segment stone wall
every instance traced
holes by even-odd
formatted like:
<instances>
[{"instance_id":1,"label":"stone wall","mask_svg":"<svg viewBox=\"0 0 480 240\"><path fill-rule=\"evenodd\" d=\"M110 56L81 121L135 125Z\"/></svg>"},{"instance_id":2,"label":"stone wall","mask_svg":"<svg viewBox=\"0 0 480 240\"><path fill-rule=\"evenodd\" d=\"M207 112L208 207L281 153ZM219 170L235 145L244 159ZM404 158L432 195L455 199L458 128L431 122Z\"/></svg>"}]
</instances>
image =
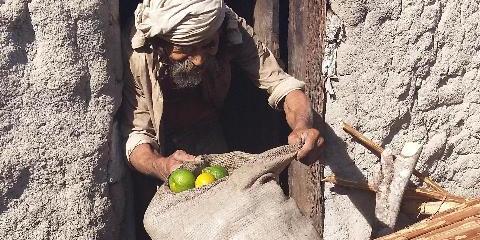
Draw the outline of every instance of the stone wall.
<instances>
[{"instance_id":1,"label":"stone wall","mask_svg":"<svg viewBox=\"0 0 480 240\"><path fill-rule=\"evenodd\" d=\"M118 233L109 190L109 179L115 182L107 173L110 157L113 116L121 101L121 75L120 36L118 24L118 1L104 0L83 1L79 0L0 0L0 239L115 239Z\"/></svg>"},{"instance_id":2,"label":"stone wall","mask_svg":"<svg viewBox=\"0 0 480 240\"><path fill-rule=\"evenodd\" d=\"M120 180L123 174L121 163L110 161L121 156L110 147L115 140L113 118L121 100L121 64L117 1L45 0L0 0L0 239L116 239L122 234L119 228L122 217L116 214L124 207L124 202L112 201L122 197L125 189ZM338 176L354 180L371 180L378 167L378 159L357 143L353 142L340 128L339 120L345 120L379 143L398 151L405 141L420 141L426 145L417 169L430 175L450 192L467 197L480 196L480 75L480 3L475 0L466 1L428 0L421 1L343 0L331 0L330 7L344 26L337 36L343 36L337 52L337 78L331 82L334 92L326 107L326 119L328 126L324 133L329 141L325 154L328 161L327 175L334 173ZM324 239L366 239L370 237L374 211L373 196L364 192L326 185Z\"/></svg>"},{"instance_id":3,"label":"stone wall","mask_svg":"<svg viewBox=\"0 0 480 240\"><path fill-rule=\"evenodd\" d=\"M337 79L331 82L335 93L326 105L326 121L329 126L325 133L330 141L327 149L328 169L325 175L332 174L354 180L372 180L374 172L378 170L378 158L341 131L340 120L348 122L383 146L399 151L405 141L418 141L425 144L417 169L428 174L452 193L467 197L480 197L480 50L480 2L476 0L463 1L431 0L386 1L380 0L331 0L331 9L343 23L344 30L338 35L344 36L337 53ZM369 239L374 211L374 197L364 192L340 188L327 184L325 195L325 239Z\"/></svg>"}]
</instances>

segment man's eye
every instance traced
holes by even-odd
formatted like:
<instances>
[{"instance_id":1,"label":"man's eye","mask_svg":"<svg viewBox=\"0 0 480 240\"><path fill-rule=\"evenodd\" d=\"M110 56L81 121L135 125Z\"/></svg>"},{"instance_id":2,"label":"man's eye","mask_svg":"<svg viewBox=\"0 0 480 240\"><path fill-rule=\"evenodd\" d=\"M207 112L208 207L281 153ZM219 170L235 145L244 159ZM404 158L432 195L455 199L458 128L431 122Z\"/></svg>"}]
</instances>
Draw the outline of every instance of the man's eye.
<instances>
[{"instance_id":1,"label":"man's eye","mask_svg":"<svg viewBox=\"0 0 480 240\"><path fill-rule=\"evenodd\" d=\"M183 46L179 47L181 46L176 46L174 47L172 52L174 53L181 54L188 54L192 52L192 48L191 47Z\"/></svg>"},{"instance_id":2,"label":"man's eye","mask_svg":"<svg viewBox=\"0 0 480 240\"><path fill-rule=\"evenodd\" d=\"M213 40L211 41L207 44L202 47L205 49L214 48L216 45L216 41Z\"/></svg>"}]
</instances>

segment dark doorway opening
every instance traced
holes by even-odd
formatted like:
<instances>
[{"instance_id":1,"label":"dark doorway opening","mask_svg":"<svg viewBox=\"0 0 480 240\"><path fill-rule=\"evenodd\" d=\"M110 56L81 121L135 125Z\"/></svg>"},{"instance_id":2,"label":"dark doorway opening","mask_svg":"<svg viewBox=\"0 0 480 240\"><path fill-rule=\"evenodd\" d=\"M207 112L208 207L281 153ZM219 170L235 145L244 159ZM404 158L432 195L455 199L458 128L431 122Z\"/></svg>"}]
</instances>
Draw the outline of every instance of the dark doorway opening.
<instances>
[{"instance_id":1,"label":"dark doorway opening","mask_svg":"<svg viewBox=\"0 0 480 240\"><path fill-rule=\"evenodd\" d=\"M221 113L221 122L228 145L230 149L252 153L259 153L264 151L287 143L287 137L290 131L283 112L272 109L267 102L267 96L265 92L257 88L246 76L240 69L233 69L231 86ZM143 216L148 205L156 190L155 181L132 170L133 180L136 232L137 240L150 239L143 228ZM280 40L280 57L286 69L288 60L287 36L288 32L288 0L280 0L280 22L279 20L280 28L279 34ZM230 7L240 16L244 18L250 26L254 26L254 21L253 14L256 0L227 0L226 3ZM120 0L120 22L122 31L128 31L127 27L133 22L133 18L136 7L141 1L137 0ZM288 193L287 170L281 176L281 185L285 192Z\"/></svg>"}]
</instances>

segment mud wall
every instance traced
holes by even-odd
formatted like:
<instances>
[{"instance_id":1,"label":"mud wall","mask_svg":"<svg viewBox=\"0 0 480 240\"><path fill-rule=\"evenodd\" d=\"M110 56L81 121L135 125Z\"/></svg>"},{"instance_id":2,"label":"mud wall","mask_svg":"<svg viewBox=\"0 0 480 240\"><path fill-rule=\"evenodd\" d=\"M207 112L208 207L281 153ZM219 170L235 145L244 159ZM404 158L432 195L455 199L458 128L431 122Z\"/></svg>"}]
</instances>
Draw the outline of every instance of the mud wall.
<instances>
[{"instance_id":1,"label":"mud wall","mask_svg":"<svg viewBox=\"0 0 480 240\"><path fill-rule=\"evenodd\" d=\"M329 126L325 131L329 142L326 152L328 168L325 175L335 174L347 179L358 180L372 180L374 172L378 170L378 158L357 143L353 142L341 129L339 122L343 120L350 123L371 139L398 152L406 141L418 141L426 145L416 169L428 174L452 193L467 197L480 197L480 73L480 4L477 0L463 1L431 0L420 1L342 0L330 0L331 9L343 26L343 30L337 32L335 38L340 39L336 55L337 71L332 76L331 86L333 90L326 106L326 121ZM325 195L325 239L368 239L372 230L374 207L374 197L364 192L340 188L327 183ZM331 18L326 24L337 24Z\"/></svg>"},{"instance_id":2,"label":"mud wall","mask_svg":"<svg viewBox=\"0 0 480 240\"><path fill-rule=\"evenodd\" d=\"M109 188L121 173L107 171L111 156L110 147L114 114L120 103L121 83L120 36L118 24L118 2L107 0L82 1L78 0L61 1L47 0L0 0L0 239L115 239L119 233Z\"/></svg>"}]
</instances>

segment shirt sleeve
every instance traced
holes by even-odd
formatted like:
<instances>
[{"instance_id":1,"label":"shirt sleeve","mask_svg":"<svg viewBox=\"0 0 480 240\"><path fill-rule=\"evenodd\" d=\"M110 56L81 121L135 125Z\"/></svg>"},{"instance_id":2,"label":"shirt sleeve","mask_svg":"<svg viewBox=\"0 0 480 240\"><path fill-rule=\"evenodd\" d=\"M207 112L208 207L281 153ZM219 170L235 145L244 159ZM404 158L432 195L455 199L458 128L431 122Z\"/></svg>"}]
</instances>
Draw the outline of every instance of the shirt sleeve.
<instances>
[{"instance_id":1,"label":"shirt sleeve","mask_svg":"<svg viewBox=\"0 0 480 240\"><path fill-rule=\"evenodd\" d=\"M280 109L279 102L289 93L294 90L304 90L305 83L284 72L278 63L271 51L258 39L254 33L253 28L247 25L244 19L238 17L239 25L239 30L242 35L242 42L239 46L235 46L236 51L232 59L232 63L242 68L258 88L266 90L269 95L268 102L271 107L276 109Z\"/></svg>"},{"instance_id":2,"label":"shirt sleeve","mask_svg":"<svg viewBox=\"0 0 480 240\"><path fill-rule=\"evenodd\" d=\"M126 139L125 150L128 161L130 162L130 156L134 149L138 146L145 143L149 144L158 151L160 148L158 143L145 96L139 78L140 74L136 74L140 68L142 58L141 57L141 53L132 52L124 75L124 80L123 97L121 109L122 129L122 134Z\"/></svg>"}]
</instances>

